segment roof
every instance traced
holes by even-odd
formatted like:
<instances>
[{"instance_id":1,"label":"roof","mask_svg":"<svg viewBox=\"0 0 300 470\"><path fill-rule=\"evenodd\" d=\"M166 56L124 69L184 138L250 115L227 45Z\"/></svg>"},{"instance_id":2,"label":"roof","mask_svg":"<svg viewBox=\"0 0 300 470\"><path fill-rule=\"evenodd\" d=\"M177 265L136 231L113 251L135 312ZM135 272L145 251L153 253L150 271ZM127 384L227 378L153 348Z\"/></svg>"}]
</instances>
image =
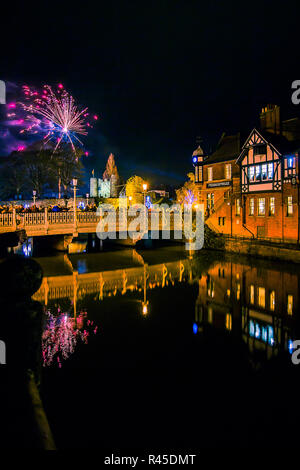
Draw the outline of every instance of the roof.
<instances>
[{"instance_id":1,"label":"roof","mask_svg":"<svg viewBox=\"0 0 300 470\"><path fill-rule=\"evenodd\" d=\"M272 133L254 128L251 132L249 136L244 140L242 149L237 159L237 163L242 158L246 151L246 145L251 135L255 132L264 140L274 148L278 152L283 155L291 154L297 152L300 148L300 141L290 141L281 135Z\"/></svg>"},{"instance_id":2,"label":"roof","mask_svg":"<svg viewBox=\"0 0 300 470\"><path fill-rule=\"evenodd\" d=\"M223 133L215 151L205 160L205 163L212 163L223 162L237 159L240 153L240 133L233 135L228 135L228 136Z\"/></svg>"}]
</instances>

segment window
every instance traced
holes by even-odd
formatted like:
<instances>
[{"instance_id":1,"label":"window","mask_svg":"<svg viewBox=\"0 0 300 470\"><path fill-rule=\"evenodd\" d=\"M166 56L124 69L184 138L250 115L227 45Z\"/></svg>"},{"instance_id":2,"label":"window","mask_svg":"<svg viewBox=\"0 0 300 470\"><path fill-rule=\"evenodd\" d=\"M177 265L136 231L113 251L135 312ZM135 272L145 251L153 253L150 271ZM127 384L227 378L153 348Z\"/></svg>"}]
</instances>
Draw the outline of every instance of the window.
<instances>
[{"instance_id":1,"label":"window","mask_svg":"<svg viewBox=\"0 0 300 470\"><path fill-rule=\"evenodd\" d=\"M261 181L261 167L262 166L258 165L256 166L255 167L255 180L257 181Z\"/></svg>"},{"instance_id":2,"label":"window","mask_svg":"<svg viewBox=\"0 0 300 470\"><path fill-rule=\"evenodd\" d=\"M202 182L203 178L203 170L202 166L199 166L198 169L198 181L201 182Z\"/></svg>"},{"instance_id":3,"label":"window","mask_svg":"<svg viewBox=\"0 0 300 470\"><path fill-rule=\"evenodd\" d=\"M253 148L253 154L256 155L262 155L266 154L266 145L258 145L254 147Z\"/></svg>"},{"instance_id":4,"label":"window","mask_svg":"<svg viewBox=\"0 0 300 470\"><path fill-rule=\"evenodd\" d=\"M258 201L258 215L265 215L265 198L259 198Z\"/></svg>"},{"instance_id":5,"label":"window","mask_svg":"<svg viewBox=\"0 0 300 470\"><path fill-rule=\"evenodd\" d=\"M209 209L213 209L214 205L214 193L207 193L207 208Z\"/></svg>"},{"instance_id":6,"label":"window","mask_svg":"<svg viewBox=\"0 0 300 470\"><path fill-rule=\"evenodd\" d=\"M236 215L240 215L241 211L240 199L236 199Z\"/></svg>"},{"instance_id":7,"label":"window","mask_svg":"<svg viewBox=\"0 0 300 470\"><path fill-rule=\"evenodd\" d=\"M227 218L223 217L218 217L218 225L220 226L224 226L225 224L225 219Z\"/></svg>"},{"instance_id":8,"label":"window","mask_svg":"<svg viewBox=\"0 0 300 470\"><path fill-rule=\"evenodd\" d=\"M263 163L265 164L253 165L249 166L248 169L248 175L249 181L253 181L257 182L271 180L273 179L274 171L273 163Z\"/></svg>"},{"instance_id":9,"label":"window","mask_svg":"<svg viewBox=\"0 0 300 470\"><path fill-rule=\"evenodd\" d=\"M273 197L271 197L269 201L269 214L270 216L275 215L275 198Z\"/></svg>"},{"instance_id":10,"label":"window","mask_svg":"<svg viewBox=\"0 0 300 470\"><path fill-rule=\"evenodd\" d=\"M213 179L213 169L214 168L210 167L207 169L208 173L208 181L212 181Z\"/></svg>"},{"instance_id":11,"label":"window","mask_svg":"<svg viewBox=\"0 0 300 470\"><path fill-rule=\"evenodd\" d=\"M261 178L263 181L267 180L268 176L267 169L267 167L268 169L267 164L263 164L261 167Z\"/></svg>"},{"instance_id":12,"label":"window","mask_svg":"<svg viewBox=\"0 0 300 470\"><path fill-rule=\"evenodd\" d=\"M275 311L275 292L274 290L270 292L270 309L271 311Z\"/></svg>"},{"instance_id":13,"label":"window","mask_svg":"<svg viewBox=\"0 0 300 470\"><path fill-rule=\"evenodd\" d=\"M249 215L254 215L255 209L255 199L253 198L251 198L249 202Z\"/></svg>"},{"instance_id":14,"label":"window","mask_svg":"<svg viewBox=\"0 0 300 470\"><path fill-rule=\"evenodd\" d=\"M289 159L288 157L288 168L293 168L294 166L294 158L290 157Z\"/></svg>"},{"instance_id":15,"label":"window","mask_svg":"<svg viewBox=\"0 0 300 470\"><path fill-rule=\"evenodd\" d=\"M255 168L254 166L250 166L248 169L248 176L250 181L254 181L255 177Z\"/></svg>"},{"instance_id":16,"label":"window","mask_svg":"<svg viewBox=\"0 0 300 470\"><path fill-rule=\"evenodd\" d=\"M254 285L250 285L250 304L252 304L253 305L255 301L255 294Z\"/></svg>"},{"instance_id":17,"label":"window","mask_svg":"<svg viewBox=\"0 0 300 470\"><path fill-rule=\"evenodd\" d=\"M288 196L287 201L287 215L289 216L293 214L293 207L292 196Z\"/></svg>"},{"instance_id":18,"label":"window","mask_svg":"<svg viewBox=\"0 0 300 470\"><path fill-rule=\"evenodd\" d=\"M273 163L269 163L268 166L268 179L273 179Z\"/></svg>"},{"instance_id":19,"label":"window","mask_svg":"<svg viewBox=\"0 0 300 470\"><path fill-rule=\"evenodd\" d=\"M265 288L261 287L259 287L258 290L258 305L263 308L265 308Z\"/></svg>"},{"instance_id":20,"label":"window","mask_svg":"<svg viewBox=\"0 0 300 470\"><path fill-rule=\"evenodd\" d=\"M232 315L229 313L227 313L226 316L226 328L227 330L231 330L232 328Z\"/></svg>"},{"instance_id":21,"label":"window","mask_svg":"<svg viewBox=\"0 0 300 470\"><path fill-rule=\"evenodd\" d=\"M225 179L231 179L231 164L226 164L225 167Z\"/></svg>"},{"instance_id":22,"label":"window","mask_svg":"<svg viewBox=\"0 0 300 470\"><path fill-rule=\"evenodd\" d=\"M287 313L290 315L294 314L293 313L293 295L288 295L287 304Z\"/></svg>"}]
</instances>

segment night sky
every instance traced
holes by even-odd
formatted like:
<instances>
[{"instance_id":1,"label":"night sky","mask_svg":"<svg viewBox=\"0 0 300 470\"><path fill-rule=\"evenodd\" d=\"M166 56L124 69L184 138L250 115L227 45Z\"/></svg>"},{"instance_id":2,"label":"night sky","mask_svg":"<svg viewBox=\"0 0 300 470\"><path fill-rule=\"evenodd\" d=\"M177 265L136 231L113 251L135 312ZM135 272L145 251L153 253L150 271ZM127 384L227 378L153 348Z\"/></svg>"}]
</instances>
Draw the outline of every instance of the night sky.
<instances>
[{"instance_id":1,"label":"night sky","mask_svg":"<svg viewBox=\"0 0 300 470\"><path fill-rule=\"evenodd\" d=\"M0 37L1 79L19 84L55 84L61 82L81 104L87 106L101 117L96 128L84 142L93 155L86 162L87 168L101 175L110 152L114 152L119 170L124 179L135 173L148 178L153 186L162 183L178 184L185 180L186 173L191 170L191 155L196 146L196 136L201 136L207 149L215 143L223 131L232 132L251 128L256 124L260 108L267 103L280 104L285 117L300 115L300 106L291 105L291 82L300 78L299 15L300 11L299 2L284 1L277 5L272 1L249 2L209 1L169 1L149 2L137 1L91 2L41 2L36 6L28 2L22 6L13 2L11 13L1 22Z\"/></svg>"}]
</instances>

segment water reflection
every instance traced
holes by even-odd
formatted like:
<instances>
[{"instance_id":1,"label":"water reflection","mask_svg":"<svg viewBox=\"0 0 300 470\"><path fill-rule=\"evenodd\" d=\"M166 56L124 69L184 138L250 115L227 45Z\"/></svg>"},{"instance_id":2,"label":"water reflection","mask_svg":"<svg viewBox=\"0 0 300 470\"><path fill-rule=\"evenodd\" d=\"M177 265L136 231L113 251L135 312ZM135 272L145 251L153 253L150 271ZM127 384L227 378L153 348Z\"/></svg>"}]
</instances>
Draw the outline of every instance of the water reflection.
<instances>
[{"instance_id":1,"label":"water reflection","mask_svg":"<svg viewBox=\"0 0 300 470\"><path fill-rule=\"evenodd\" d=\"M209 268L199 280L199 294L196 302L194 332L196 334L201 333L208 327L222 328L232 334L241 336L253 357L264 358L268 359L282 351L292 352L292 341L296 339L297 319L295 314L298 309L298 291L299 275L293 267L288 267L274 263L267 263L263 261L239 262L231 261L218 262Z\"/></svg>"},{"instance_id":2,"label":"water reflection","mask_svg":"<svg viewBox=\"0 0 300 470\"><path fill-rule=\"evenodd\" d=\"M292 352L292 341L297 339L297 323L299 275L295 268L276 263L218 255L218 259L213 260L211 253L194 254L181 252L170 261L170 256L166 256L166 251L156 250L150 253L131 250L123 250L116 253L105 253L78 255L64 255L60 260L62 267L56 272L64 272L57 275L51 261L47 260L43 284L33 298L42 302L49 309L67 299L73 308L73 318L64 318L64 314L59 311L55 321L53 315L48 313L48 325L45 333L46 363L53 364L54 351L59 351L64 359L74 352L76 341L80 340L85 341L84 333L88 329L80 326L83 320L87 322L85 305L86 299L90 299L92 307L101 312L101 302L121 302L122 297L138 304L140 315L151 321L151 292L158 288L166 290L166 295L175 298L180 294L177 285L185 286L187 295L191 295L190 287L197 288L194 320L191 324L191 334L200 337L210 329L221 330L231 337L239 337L246 344L250 355L256 365L282 352ZM51 275L47 275L47 267L51 264Z\"/></svg>"},{"instance_id":3,"label":"water reflection","mask_svg":"<svg viewBox=\"0 0 300 470\"><path fill-rule=\"evenodd\" d=\"M97 333L98 326L94 325L94 322L87 319L87 312L81 311L78 316L72 316L66 312L61 312L60 308L57 308L56 313L46 310L46 320L42 338L42 345L43 365L44 367L52 365L56 363L60 369L62 366L62 361L68 359L74 352L77 345L81 342L87 344L89 336Z\"/></svg>"}]
</instances>

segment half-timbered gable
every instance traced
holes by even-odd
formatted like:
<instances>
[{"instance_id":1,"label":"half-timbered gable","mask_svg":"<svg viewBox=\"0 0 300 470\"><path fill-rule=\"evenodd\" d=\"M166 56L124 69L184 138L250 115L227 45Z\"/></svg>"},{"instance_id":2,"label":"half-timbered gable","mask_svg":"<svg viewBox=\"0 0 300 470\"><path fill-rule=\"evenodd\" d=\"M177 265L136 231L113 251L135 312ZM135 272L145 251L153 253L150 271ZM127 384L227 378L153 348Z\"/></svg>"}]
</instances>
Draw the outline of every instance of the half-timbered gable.
<instances>
[{"instance_id":1,"label":"half-timbered gable","mask_svg":"<svg viewBox=\"0 0 300 470\"><path fill-rule=\"evenodd\" d=\"M297 153L291 142L287 141L284 137L277 135L259 132L257 129L253 129L243 146L237 161L240 165L241 169L241 187L242 193L246 193L266 191L281 191L283 183L291 181L297 177Z\"/></svg>"}]
</instances>

